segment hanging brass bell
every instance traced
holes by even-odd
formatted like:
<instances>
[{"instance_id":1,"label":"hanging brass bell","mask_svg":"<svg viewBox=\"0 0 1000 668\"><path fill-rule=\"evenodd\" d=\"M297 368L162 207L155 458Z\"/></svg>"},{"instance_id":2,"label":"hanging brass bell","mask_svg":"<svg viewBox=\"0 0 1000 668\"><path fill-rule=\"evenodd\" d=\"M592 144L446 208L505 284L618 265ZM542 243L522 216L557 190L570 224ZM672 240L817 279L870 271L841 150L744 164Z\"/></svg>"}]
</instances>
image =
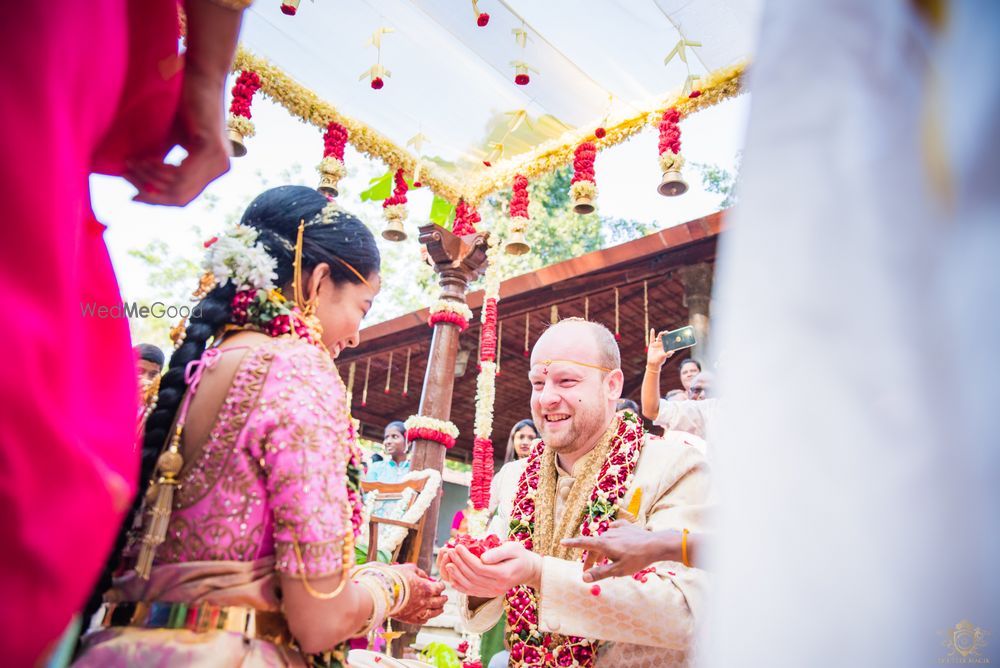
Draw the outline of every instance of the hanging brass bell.
<instances>
[{"instance_id":1,"label":"hanging brass bell","mask_svg":"<svg viewBox=\"0 0 1000 668\"><path fill-rule=\"evenodd\" d=\"M684 194L688 189L688 185L684 180L681 174L680 170L669 170L663 173L661 182L657 189L660 195L671 197Z\"/></svg>"},{"instance_id":2,"label":"hanging brass bell","mask_svg":"<svg viewBox=\"0 0 1000 668\"><path fill-rule=\"evenodd\" d=\"M504 247L505 253L512 255L522 255L530 252L530 246L527 242L524 230L514 230Z\"/></svg>"},{"instance_id":3,"label":"hanging brass bell","mask_svg":"<svg viewBox=\"0 0 1000 668\"><path fill-rule=\"evenodd\" d=\"M337 187L339 180L339 178L334 175L327 172L322 172L320 182L317 190L322 193L336 198L339 194Z\"/></svg>"},{"instance_id":4,"label":"hanging brass bell","mask_svg":"<svg viewBox=\"0 0 1000 668\"><path fill-rule=\"evenodd\" d=\"M595 207L591 198L587 196L579 196L574 200L573 211L578 214L589 214L595 212Z\"/></svg>"},{"instance_id":5,"label":"hanging brass bell","mask_svg":"<svg viewBox=\"0 0 1000 668\"><path fill-rule=\"evenodd\" d=\"M228 128L228 137L231 143L233 157L243 157L248 153L244 142L244 136L239 132L232 128Z\"/></svg>"},{"instance_id":6,"label":"hanging brass bell","mask_svg":"<svg viewBox=\"0 0 1000 668\"><path fill-rule=\"evenodd\" d=\"M402 221L397 219L389 220L386 227L382 232L382 237L387 240L395 242L403 241L407 239L407 235L404 229Z\"/></svg>"}]
</instances>

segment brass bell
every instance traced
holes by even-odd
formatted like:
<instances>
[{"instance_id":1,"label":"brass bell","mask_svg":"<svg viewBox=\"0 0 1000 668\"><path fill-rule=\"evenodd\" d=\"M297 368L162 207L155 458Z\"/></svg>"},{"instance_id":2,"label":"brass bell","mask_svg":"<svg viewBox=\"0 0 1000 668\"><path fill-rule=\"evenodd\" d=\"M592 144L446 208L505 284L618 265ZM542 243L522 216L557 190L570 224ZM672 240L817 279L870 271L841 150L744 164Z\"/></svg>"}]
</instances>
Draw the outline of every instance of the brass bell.
<instances>
[{"instance_id":1,"label":"brass bell","mask_svg":"<svg viewBox=\"0 0 1000 668\"><path fill-rule=\"evenodd\" d=\"M670 170L663 173L661 182L657 189L660 195L671 197L684 194L688 189L688 185L684 180L679 170Z\"/></svg>"},{"instance_id":2,"label":"brass bell","mask_svg":"<svg viewBox=\"0 0 1000 668\"><path fill-rule=\"evenodd\" d=\"M504 249L507 254L516 255L522 255L530 252L530 246L527 242L524 230L516 230L512 232L510 237L505 245Z\"/></svg>"},{"instance_id":3,"label":"brass bell","mask_svg":"<svg viewBox=\"0 0 1000 668\"><path fill-rule=\"evenodd\" d=\"M233 128L228 128L228 137L231 143L233 157L243 157L248 153L244 142L244 138L242 134Z\"/></svg>"},{"instance_id":4,"label":"brass bell","mask_svg":"<svg viewBox=\"0 0 1000 668\"><path fill-rule=\"evenodd\" d=\"M573 211L578 214L589 214L594 212L595 208L590 197L585 196L581 196L574 200Z\"/></svg>"},{"instance_id":5,"label":"brass bell","mask_svg":"<svg viewBox=\"0 0 1000 668\"><path fill-rule=\"evenodd\" d=\"M402 221L397 219L389 221L386 227L382 232L382 237L387 240L395 242L403 241L407 239L407 235L404 229Z\"/></svg>"},{"instance_id":6,"label":"brass bell","mask_svg":"<svg viewBox=\"0 0 1000 668\"><path fill-rule=\"evenodd\" d=\"M336 186L337 186L339 180L332 175L324 171L321 175L321 179L317 190L322 193L336 198L339 194Z\"/></svg>"}]
</instances>

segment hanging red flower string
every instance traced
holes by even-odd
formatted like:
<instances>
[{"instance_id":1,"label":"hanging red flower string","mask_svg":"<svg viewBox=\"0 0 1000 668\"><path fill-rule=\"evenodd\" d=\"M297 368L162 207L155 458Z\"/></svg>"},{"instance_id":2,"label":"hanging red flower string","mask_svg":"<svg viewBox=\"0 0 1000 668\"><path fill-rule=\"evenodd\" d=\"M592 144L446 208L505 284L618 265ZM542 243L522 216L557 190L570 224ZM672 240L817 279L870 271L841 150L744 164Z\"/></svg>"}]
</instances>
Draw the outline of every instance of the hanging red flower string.
<instances>
[{"instance_id":1,"label":"hanging red flower string","mask_svg":"<svg viewBox=\"0 0 1000 668\"><path fill-rule=\"evenodd\" d=\"M570 193L574 203L573 208L577 214L591 214L595 209L593 202L597 195L596 179L594 166L596 155L596 146L590 141L579 144L576 148L574 154L574 176L572 177Z\"/></svg>"},{"instance_id":2,"label":"hanging red flower string","mask_svg":"<svg viewBox=\"0 0 1000 668\"><path fill-rule=\"evenodd\" d=\"M280 9L283 14L287 15L292 16L296 15L300 2L300 0L282 0Z\"/></svg>"},{"instance_id":3,"label":"hanging red flower string","mask_svg":"<svg viewBox=\"0 0 1000 668\"><path fill-rule=\"evenodd\" d=\"M512 196L509 209L510 223L510 236L505 246L505 252L514 255L521 255L530 251L530 246L526 240L526 230L529 218L528 210L529 206L528 179L522 175L517 175L514 179L512 189Z\"/></svg>"},{"instance_id":4,"label":"hanging red flower string","mask_svg":"<svg viewBox=\"0 0 1000 668\"><path fill-rule=\"evenodd\" d=\"M484 301L481 313L481 321L479 361L480 372L477 378L476 410L475 414L472 481L470 487L470 499L475 510L483 512L475 514L477 518L482 520L472 533L476 536L478 528L485 532L485 510L489 507L491 482L494 474L493 463L493 444L491 438L496 388L498 341L497 335L499 288L499 248L494 237L488 237L487 259L488 265L484 283Z\"/></svg>"},{"instance_id":5,"label":"hanging red flower string","mask_svg":"<svg viewBox=\"0 0 1000 668\"><path fill-rule=\"evenodd\" d=\"M684 164L684 158L680 155L681 145L681 133L678 123L680 119L680 113L672 107L665 111L659 126L659 158L662 175L661 183L658 187L658 192L665 196L679 196L688 190L688 186L681 176L681 170Z\"/></svg>"},{"instance_id":6,"label":"hanging red flower string","mask_svg":"<svg viewBox=\"0 0 1000 668\"><path fill-rule=\"evenodd\" d=\"M452 232L457 236L462 236L473 235L477 233L475 224L480 222L481 218L476 209L466 204L465 199L460 199L456 208L456 212Z\"/></svg>"},{"instance_id":7,"label":"hanging red flower string","mask_svg":"<svg viewBox=\"0 0 1000 668\"><path fill-rule=\"evenodd\" d=\"M408 188L402 168L396 170L394 177L394 189L392 195L383 202L383 213L388 223L386 228L382 233L383 238L392 241L402 241L406 239L407 235L403 227L403 222L407 215L406 205Z\"/></svg>"},{"instance_id":8,"label":"hanging red flower string","mask_svg":"<svg viewBox=\"0 0 1000 668\"><path fill-rule=\"evenodd\" d=\"M247 154L245 139L255 136L255 129L251 119L251 106L253 95L261 86L260 76L254 71L244 70L238 77L232 89L232 97L227 125L229 138L232 145L234 157L241 157Z\"/></svg>"},{"instance_id":9,"label":"hanging red flower string","mask_svg":"<svg viewBox=\"0 0 1000 668\"><path fill-rule=\"evenodd\" d=\"M324 134L324 156L317 168L321 176L320 183L318 187L319 191L334 197L339 194L337 188L339 181L346 173L344 161L344 154L349 135L347 128L337 122L330 122Z\"/></svg>"}]
</instances>

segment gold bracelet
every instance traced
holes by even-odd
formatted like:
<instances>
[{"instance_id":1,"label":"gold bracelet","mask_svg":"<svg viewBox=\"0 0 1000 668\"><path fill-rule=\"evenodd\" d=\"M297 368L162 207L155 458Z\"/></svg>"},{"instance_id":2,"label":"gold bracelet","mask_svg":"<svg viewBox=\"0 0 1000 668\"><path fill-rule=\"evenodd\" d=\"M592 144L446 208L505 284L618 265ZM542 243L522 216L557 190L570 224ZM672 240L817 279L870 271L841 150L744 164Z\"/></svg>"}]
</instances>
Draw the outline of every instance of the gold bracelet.
<instances>
[{"instance_id":1,"label":"gold bracelet","mask_svg":"<svg viewBox=\"0 0 1000 668\"><path fill-rule=\"evenodd\" d=\"M386 565L374 562L370 562L359 566L355 571L356 578L374 581L379 586L387 598L387 614L391 615L400 609L400 602L404 593L404 583L399 575L392 569Z\"/></svg>"},{"instance_id":2,"label":"gold bracelet","mask_svg":"<svg viewBox=\"0 0 1000 668\"><path fill-rule=\"evenodd\" d=\"M684 528L682 535L682 562L685 567L692 567L688 560L687 551L687 539L689 532L688 528Z\"/></svg>"},{"instance_id":3,"label":"gold bracelet","mask_svg":"<svg viewBox=\"0 0 1000 668\"><path fill-rule=\"evenodd\" d=\"M292 535L293 548L303 585L309 595L320 600L330 600L338 596L344 589L348 581L348 575L343 569L346 564L342 564L340 581L333 591L326 593L320 592L311 586L306 575L306 566L304 562L294 529Z\"/></svg>"}]
</instances>

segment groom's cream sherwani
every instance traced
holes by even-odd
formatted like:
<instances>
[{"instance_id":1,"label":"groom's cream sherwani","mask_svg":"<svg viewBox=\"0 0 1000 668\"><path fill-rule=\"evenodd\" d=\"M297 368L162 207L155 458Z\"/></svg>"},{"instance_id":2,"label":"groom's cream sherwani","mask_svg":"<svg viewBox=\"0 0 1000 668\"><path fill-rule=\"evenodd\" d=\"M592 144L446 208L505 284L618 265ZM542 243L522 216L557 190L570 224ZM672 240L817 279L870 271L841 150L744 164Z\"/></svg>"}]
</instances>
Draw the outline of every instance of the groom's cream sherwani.
<instances>
[{"instance_id":1,"label":"groom's cream sherwani","mask_svg":"<svg viewBox=\"0 0 1000 668\"><path fill-rule=\"evenodd\" d=\"M708 574L698 568L687 568L676 562L658 562L645 583L628 576L601 580L599 596L592 595L592 585L582 581L582 563L543 555L540 595L539 624L541 631L605 640L597 661L598 668L663 668L689 665L696 622L703 616ZM709 486L708 469L701 451L685 442L685 434L671 431L665 439L647 436L631 484L619 506L628 507L637 491L641 489L641 501L636 521L648 530L688 529L695 533L705 530L702 523ZM459 607L469 632L485 632L503 616L502 598L493 599L470 612L467 598L462 596ZM505 476L499 490L498 512L490 526L490 531L505 538L518 478ZM558 467L554 515L558 527L577 474L586 461L586 456L568 473Z\"/></svg>"}]
</instances>

